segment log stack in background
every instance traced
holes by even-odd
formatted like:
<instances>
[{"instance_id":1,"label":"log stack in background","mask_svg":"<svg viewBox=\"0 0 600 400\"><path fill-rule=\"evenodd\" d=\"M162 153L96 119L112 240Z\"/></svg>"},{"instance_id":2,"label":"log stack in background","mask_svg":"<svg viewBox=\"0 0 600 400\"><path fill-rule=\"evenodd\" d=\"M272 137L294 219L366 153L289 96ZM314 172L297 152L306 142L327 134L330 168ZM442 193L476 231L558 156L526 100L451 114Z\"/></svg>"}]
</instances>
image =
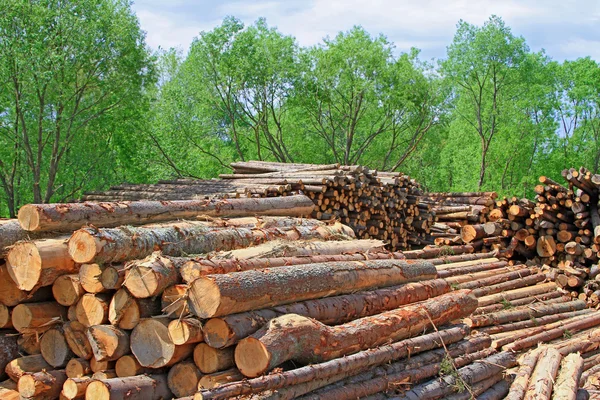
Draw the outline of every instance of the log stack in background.
<instances>
[{"instance_id":1,"label":"log stack in background","mask_svg":"<svg viewBox=\"0 0 600 400\"><path fill-rule=\"evenodd\" d=\"M536 203L515 199L497 200L495 192L422 194L417 183L400 174L381 173L358 166L349 167L249 162L232 164L235 172L218 181L180 181L143 186L123 185L97 198L138 199L142 201L93 202L23 206L16 221L0 223L0 245L5 262L0 268L4 284L0 286L0 366L8 379L0 383L0 398L63 399L293 399L353 399L358 398L447 399L551 398L574 398L594 389L600 357L600 312L590 308L590 298L577 295L557 277L583 269L587 286L593 284L592 261L584 250L595 250L593 235L587 245L585 227L571 241L585 248L581 254L570 245L555 251L555 257L538 254L561 232L575 233L571 226L594 224L591 211L563 212L568 200L592 209L598 198L544 179L544 189ZM543 221L572 217L562 230ZM582 173L574 177L585 182L595 182L593 175Z\"/></svg>"}]
</instances>

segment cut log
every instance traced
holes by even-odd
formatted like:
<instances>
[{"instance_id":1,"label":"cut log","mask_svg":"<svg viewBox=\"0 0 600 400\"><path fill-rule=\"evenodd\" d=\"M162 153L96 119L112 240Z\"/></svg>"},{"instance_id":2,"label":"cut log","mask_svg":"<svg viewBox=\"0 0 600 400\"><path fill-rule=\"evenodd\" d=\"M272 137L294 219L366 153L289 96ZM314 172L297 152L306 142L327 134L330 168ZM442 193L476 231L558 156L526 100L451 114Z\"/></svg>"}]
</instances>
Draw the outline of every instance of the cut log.
<instances>
[{"instance_id":1,"label":"cut log","mask_svg":"<svg viewBox=\"0 0 600 400\"><path fill-rule=\"evenodd\" d=\"M59 324L66 320L66 308L54 302L19 304L13 309L12 316L12 322L15 329L21 333L29 333L42 332L52 328L53 325Z\"/></svg>"},{"instance_id":2,"label":"cut log","mask_svg":"<svg viewBox=\"0 0 600 400\"><path fill-rule=\"evenodd\" d=\"M572 322L561 322L561 326L547 330L543 332L526 337L504 346L503 349L506 350L518 351L524 349L532 347L541 342L546 342L563 336L567 331L571 332L575 332L597 326L600 324L600 312L574 318Z\"/></svg>"},{"instance_id":3,"label":"cut log","mask_svg":"<svg viewBox=\"0 0 600 400\"><path fill-rule=\"evenodd\" d=\"M88 359L92 358L93 354L92 348L87 337L87 327L77 321L71 321L63 324L63 332L68 345L72 352L79 357L84 359Z\"/></svg>"},{"instance_id":4,"label":"cut log","mask_svg":"<svg viewBox=\"0 0 600 400\"><path fill-rule=\"evenodd\" d=\"M170 322L168 326L169 336L175 345L181 345L191 343L198 343L204 340L203 336L202 325L200 321L192 318L188 318L180 320L174 320Z\"/></svg>"},{"instance_id":5,"label":"cut log","mask_svg":"<svg viewBox=\"0 0 600 400\"><path fill-rule=\"evenodd\" d=\"M506 310L490 314L473 316L464 320L464 323L471 327L480 327L493 325L497 325L539 317L547 315L556 314L580 310L586 308L586 303L580 300L575 300L570 302L553 304L537 305L534 307L527 307L523 309L510 310Z\"/></svg>"},{"instance_id":6,"label":"cut log","mask_svg":"<svg viewBox=\"0 0 600 400\"><path fill-rule=\"evenodd\" d=\"M480 308L481 307L487 306L504 301L510 301L526 297L535 296L557 290L557 285L553 282L547 282L549 283L538 284L533 286L520 288L486 296L480 297L478 299Z\"/></svg>"},{"instance_id":7,"label":"cut log","mask_svg":"<svg viewBox=\"0 0 600 400\"><path fill-rule=\"evenodd\" d=\"M20 395L17 389L17 384L11 380L7 380L0 383L0 398L4 400L20 400Z\"/></svg>"},{"instance_id":8,"label":"cut log","mask_svg":"<svg viewBox=\"0 0 600 400\"><path fill-rule=\"evenodd\" d=\"M503 292L508 291L519 288L532 286L545 281L547 277L545 273L538 273L520 279L514 280L479 288L473 290L473 294L477 297L489 296L489 295Z\"/></svg>"},{"instance_id":9,"label":"cut log","mask_svg":"<svg viewBox=\"0 0 600 400\"><path fill-rule=\"evenodd\" d=\"M3 282L0 286L0 303L1 303L9 307L13 307L21 303L34 302L40 302L47 301L52 299L52 293L50 288L41 288L33 292L29 292L19 289L13 280L8 271L6 264L0 262L0 282Z\"/></svg>"},{"instance_id":10,"label":"cut log","mask_svg":"<svg viewBox=\"0 0 600 400\"><path fill-rule=\"evenodd\" d=\"M91 293L98 293L103 292L106 290L102 284L101 277L103 272L105 268L103 265L93 263L91 264L82 264L79 270L80 283L86 292Z\"/></svg>"},{"instance_id":11,"label":"cut log","mask_svg":"<svg viewBox=\"0 0 600 400\"><path fill-rule=\"evenodd\" d=\"M79 358L72 358L67 364L65 368L65 372L68 378L80 378L92 374L92 372L89 361L85 359Z\"/></svg>"},{"instance_id":12,"label":"cut log","mask_svg":"<svg viewBox=\"0 0 600 400\"><path fill-rule=\"evenodd\" d=\"M437 272L432 263L424 262L410 264L399 260L379 260L373 261L318 264L309 264L302 267L282 267L274 269L255 270L225 275L213 275L199 278L190 286L188 303L193 314L201 318L207 318L241 312L298 301L306 300L377 287L390 286L408 282L435 278ZM289 287L299 288L292 299L289 294Z\"/></svg>"},{"instance_id":13,"label":"cut log","mask_svg":"<svg viewBox=\"0 0 600 400\"><path fill-rule=\"evenodd\" d=\"M161 306L159 298L137 299L134 297L125 289L119 289L113 296L109 305L108 319L111 324L116 325L121 329L130 330L134 328L142 318L147 318L160 314Z\"/></svg>"},{"instance_id":14,"label":"cut log","mask_svg":"<svg viewBox=\"0 0 600 400\"><path fill-rule=\"evenodd\" d=\"M286 314L296 314L315 319L325 324L331 325L344 323L359 318L379 313L400 307L400 306L433 298L450 291L450 285L444 280L436 279L369 291L312 300L260 310L230 315L219 318L213 318L207 321L204 327L205 340L211 347L220 348L230 346L255 332L273 318Z\"/></svg>"},{"instance_id":15,"label":"cut log","mask_svg":"<svg viewBox=\"0 0 600 400\"><path fill-rule=\"evenodd\" d=\"M198 390L205 389L211 389L219 386L225 384L233 382L241 381L246 378L235 368L227 370L218 372L212 374L204 375L200 378L198 385Z\"/></svg>"},{"instance_id":16,"label":"cut log","mask_svg":"<svg viewBox=\"0 0 600 400\"><path fill-rule=\"evenodd\" d=\"M171 318L181 318L190 313L187 299L188 285L182 284L167 287L162 294L161 299L161 307L164 314Z\"/></svg>"},{"instance_id":17,"label":"cut log","mask_svg":"<svg viewBox=\"0 0 600 400\"><path fill-rule=\"evenodd\" d=\"M179 274L177 266L168 258L162 256L160 252L156 252L142 261L135 261L128 264L124 285L132 295L138 298L146 298L159 295L169 286L179 283L181 278Z\"/></svg>"},{"instance_id":18,"label":"cut log","mask_svg":"<svg viewBox=\"0 0 600 400\"><path fill-rule=\"evenodd\" d=\"M93 372L95 373L103 371L113 370L115 365L115 361L97 361L93 356L90 360L90 366Z\"/></svg>"},{"instance_id":19,"label":"cut log","mask_svg":"<svg viewBox=\"0 0 600 400\"><path fill-rule=\"evenodd\" d=\"M177 256L206 253L216 249L229 250L249 246L278 238L289 240L341 237L347 239L354 237L354 233L350 228L339 223L333 225L314 228L308 227L255 229L241 228L231 228L212 230L201 224L195 224L190 221L154 227L127 227L107 229L85 228L76 231L68 241L69 254L78 263L101 263L120 262L147 257L159 249L164 255Z\"/></svg>"},{"instance_id":20,"label":"cut log","mask_svg":"<svg viewBox=\"0 0 600 400\"><path fill-rule=\"evenodd\" d=\"M64 370L53 370L51 371L44 371L23 375L18 382L18 390L21 396L25 398L33 398L36 400L53 400L59 397L63 385L67 378L66 374Z\"/></svg>"},{"instance_id":21,"label":"cut log","mask_svg":"<svg viewBox=\"0 0 600 400\"><path fill-rule=\"evenodd\" d=\"M146 368L141 365L133 355L125 355L120 358L116 361L115 368L115 372L118 377L126 377L139 375L144 374L150 374L157 371L156 369Z\"/></svg>"},{"instance_id":22,"label":"cut log","mask_svg":"<svg viewBox=\"0 0 600 400\"><path fill-rule=\"evenodd\" d=\"M46 370L53 370L52 366L48 364L40 354L36 355L33 355L15 358L5 365L5 372L10 378L12 380L16 382L25 374L30 374Z\"/></svg>"},{"instance_id":23,"label":"cut log","mask_svg":"<svg viewBox=\"0 0 600 400\"><path fill-rule=\"evenodd\" d=\"M49 364L55 368L61 368L65 367L73 355L68 345L62 329L53 328L44 333L40 341L41 354L48 364Z\"/></svg>"},{"instance_id":24,"label":"cut log","mask_svg":"<svg viewBox=\"0 0 600 400\"><path fill-rule=\"evenodd\" d=\"M71 274L69 275L62 275L56 279L52 286L52 291L54 298L59 304L67 307L76 304L83 295L86 292L80 283L79 275L75 274Z\"/></svg>"},{"instance_id":25,"label":"cut log","mask_svg":"<svg viewBox=\"0 0 600 400\"><path fill-rule=\"evenodd\" d=\"M111 325L98 325L88 328L87 335L90 344L93 351L94 357L97 361L114 361L118 359L129 352L130 340L128 332Z\"/></svg>"},{"instance_id":26,"label":"cut log","mask_svg":"<svg viewBox=\"0 0 600 400\"><path fill-rule=\"evenodd\" d=\"M141 365L145 367L158 368L172 365L184 359L192 354L195 344L175 345L169 337L168 328L169 320L165 318L150 318L142 320L134 329L131 334L131 350Z\"/></svg>"},{"instance_id":27,"label":"cut log","mask_svg":"<svg viewBox=\"0 0 600 400\"><path fill-rule=\"evenodd\" d=\"M533 372L526 392L524 398L525 400L542 399L550 400L550 398L557 373L561 362L562 356L556 349L550 348L546 348L541 353L535 368Z\"/></svg>"},{"instance_id":28,"label":"cut log","mask_svg":"<svg viewBox=\"0 0 600 400\"><path fill-rule=\"evenodd\" d=\"M443 341L446 345L457 342L464 338L468 331L464 325L454 327L387 345L361 352L342 358L298 368L294 370L243 381L216 388L212 390L202 390L194 396L194 400L224 399L236 396L278 389L291 385L297 385L319 379L324 379L346 373L351 376L367 368L376 366L422 352L441 347Z\"/></svg>"},{"instance_id":29,"label":"cut log","mask_svg":"<svg viewBox=\"0 0 600 400\"><path fill-rule=\"evenodd\" d=\"M595 310L585 309L576 311L553 314L540 317L535 317L531 319L517 322L489 326L478 329L477 331L481 333L489 334L489 335L514 331L532 327L536 327L584 315L593 313Z\"/></svg>"},{"instance_id":30,"label":"cut log","mask_svg":"<svg viewBox=\"0 0 600 400\"><path fill-rule=\"evenodd\" d=\"M71 378L67 379L63 385L62 393L68 400L84 398L87 387L93 380L92 378L88 377L81 377L79 378Z\"/></svg>"},{"instance_id":31,"label":"cut log","mask_svg":"<svg viewBox=\"0 0 600 400\"><path fill-rule=\"evenodd\" d=\"M488 235L484 229L484 225L464 225L461 230L461 238L464 243L469 243L482 238Z\"/></svg>"},{"instance_id":32,"label":"cut log","mask_svg":"<svg viewBox=\"0 0 600 400\"><path fill-rule=\"evenodd\" d=\"M110 295L106 294L91 294L89 293L82 296L82 297L77 304L76 311L77 321L86 326L100 325L108 322L108 315L110 300Z\"/></svg>"},{"instance_id":33,"label":"cut log","mask_svg":"<svg viewBox=\"0 0 600 400\"><path fill-rule=\"evenodd\" d=\"M549 235L544 236L539 236L537 244L537 252L540 257L548 257L553 256L556 252L556 244L553 237Z\"/></svg>"},{"instance_id":34,"label":"cut log","mask_svg":"<svg viewBox=\"0 0 600 400\"><path fill-rule=\"evenodd\" d=\"M39 335L35 333L31 334L23 334L19 335L17 342L20 354L35 355L41 355Z\"/></svg>"},{"instance_id":35,"label":"cut log","mask_svg":"<svg viewBox=\"0 0 600 400\"><path fill-rule=\"evenodd\" d=\"M119 378L115 378L99 381L94 381L89 384L86 391L86 400L153 400L170 399L174 396L169 389L166 375L141 375L131 377Z\"/></svg>"},{"instance_id":36,"label":"cut log","mask_svg":"<svg viewBox=\"0 0 600 400\"><path fill-rule=\"evenodd\" d=\"M124 264L117 264L113 265L105 266L105 267L100 278L102 284L105 289L110 290L115 290L120 289L124 281L126 270Z\"/></svg>"},{"instance_id":37,"label":"cut log","mask_svg":"<svg viewBox=\"0 0 600 400\"><path fill-rule=\"evenodd\" d=\"M89 224L100 227L108 227L122 225L132 225L189 218L194 218L199 215L214 217L238 217L262 215L277 216L310 216L315 204L308 197L301 195L296 196L261 198L247 198L220 200L141 201L104 203L29 204L20 208L18 219L21 227L28 231L49 231L53 230L72 231Z\"/></svg>"},{"instance_id":38,"label":"cut log","mask_svg":"<svg viewBox=\"0 0 600 400\"><path fill-rule=\"evenodd\" d=\"M475 289L489 286L526 277L534 274L538 272L537 268L527 268L522 268L515 271L511 271L503 273L499 273L494 275L483 278L477 279L473 279L467 282L457 284L457 288L462 289Z\"/></svg>"},{"instance_id":39,"label":"cut log","mask_svg":"<svg viewBox=\"0 0 600 400\"><path fill-rule=\"evenodd\" d=\"M457 370L458 377L452 374L443 377L414 387L398 398L402 400L425 400L443 398L449 397L453 390L459 379L468 385L479 382L503 372L505 369L510 368L516 365L516 360L514 354L507 352L502 352L488 357L481 361L463 367Z\"/></svg>"},{"instance_id":40,"label":"cut log","mask_svg":"<svg viewBox=\"0 0 600 400\"><path fill-rule=\"evenodd\" d=\"M105 370L96 372L92 375L92 379L95 380L104 380L108 379L117 378L117 376L115 370Z\"/></svg>"},{"instance_id":41,"label":"cut log","mask_svg":"<svg viewBox=\"0 0 600 400\"><path fill-rule=\"evenodd\" d=\"M7 256L7 264L8 272L19 289L29 291L36 287L40 287L52 285L57 278L62 275L77 273L79 267L69 255L65 237L58 239L47 239L30 242L19 242L12 247Z\"/></svg>"},{"instance_id":42,"label":"cut log","mask_svg":"<svg viewBox=\"0 0 600 400\"><path fill-rule=\"evenodd\" d=\"M272 320L264 327L253 335L241 341L235 348L235 362L238 368L245 376L256 377L288 360L292 360L305 363L321 362L382 344L389 340L396 341L409 337L430 327L432 322L437 325L468 315L474 311L477 306L477 300L467 291L456 291L418 304L387 312L334 327L329 327L313 320L293 314L289 314Z\"/></svg>"},{"instance_id":43,"label":"cut log","mask_svg":"<svg viewBox=\"0 0 600 400\"><path fill-rule=\"evenodd\" d=\"M579 381L583 372L584 362L582 357L577 353L572 353L563 358L561 362L560 367L553 391L552 399L557 400L576 400L577 396L577 391L579 387Z\"/></svg>"},{"instance_id":44,"label":"cut log","mask_svg":"<svg viewBox=\"0 0 600 400\"><path fill-rule=\"evenodd\" d=\"M200 343L194 348L193 357L195 364L203 374L209 374L228 369L235 366L234 355L234 348L216 349L211 347L205 343Z\"/></svg>"},{"instance_id":45,"label":"cut log","mask_svg":"<svg viewBox=\"0 0 600 400\"><path fill-rule=\"evenodd\" d=\"M180 398L180 397L193 396L197 391L198 384L202 374L193 362L185 361L174 365L170 370L167 377L168 381L168 386L175 397Z\"/></svg>"},{"instance_id":46,"label":"cut log","mask_svg":"<svg viewBox=\"0 0 600 400\"><path fill-rule=\"evenodd\" d=\"M523 355L519 363L520 365L518 369L514 380L510 387L510 390L505 400L522 400L524 397L528 387L530 378L541 354L543 349L535 349Z\"/></svg>"}]
</instances>

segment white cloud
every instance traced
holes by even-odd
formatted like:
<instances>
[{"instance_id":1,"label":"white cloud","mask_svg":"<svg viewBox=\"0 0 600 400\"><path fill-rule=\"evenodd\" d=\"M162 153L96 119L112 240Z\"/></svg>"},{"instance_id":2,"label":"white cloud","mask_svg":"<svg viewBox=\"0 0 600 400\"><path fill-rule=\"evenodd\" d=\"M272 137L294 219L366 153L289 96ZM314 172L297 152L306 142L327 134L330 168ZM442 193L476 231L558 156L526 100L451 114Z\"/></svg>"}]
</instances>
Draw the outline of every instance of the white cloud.
<instances>
[{"instance_id":1,"label":"white cloud","mask_svg":"<svg viewBox=\"0 0 600 400\"><path fill-rule=\"evenodd\" d=\"M447 45L451 42L458 20L462 19L470 23L480 25L493 14L501 16L516 34L523 34L534 50L544 47L552 57L559 59L591 55L598 59L598 52L586 46L586 35L600 35L600 3L595 0L548 0L544 2L533 0L422 0L417 2L408 0L303 0L257 0L253 1L229 0L177 0L166 3L158 0L138 0L134 6L143 27L148 33L148 43L153 47L181 46L186 51L193 38L202 30L208 30L217 25L227 15L233 15L248 23L265 16L269 25L278 27L281 32L295 36L301 45L313 45L318 43L326 36L331 36L360 24L373 34L384 33L402 52L414 47L422 48L424 57L443 57Z\"/></svg>"}]
</instances>

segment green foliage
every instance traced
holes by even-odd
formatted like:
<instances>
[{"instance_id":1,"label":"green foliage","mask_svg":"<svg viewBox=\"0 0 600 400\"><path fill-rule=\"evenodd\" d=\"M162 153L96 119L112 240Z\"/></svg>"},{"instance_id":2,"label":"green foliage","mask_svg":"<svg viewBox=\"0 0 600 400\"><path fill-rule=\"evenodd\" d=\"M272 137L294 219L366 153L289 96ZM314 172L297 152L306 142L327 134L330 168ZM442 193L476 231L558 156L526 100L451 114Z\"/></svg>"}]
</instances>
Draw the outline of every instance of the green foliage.
<instances>
[{"instance_id":1,"label":"green foliage","mask_svg":"<svg viewBox=\"0 0 600 400\"><path fill-rule=\"evenodd\" d=\"M531 52L524 38L514 35L501 18L493 16L480 27L460 21L446 57L436 65L420 61L418 48L401 54L384 35L375 36L358 26L311 47L299 47L294 37L282 33L261 19L247 26L232 16L213 29L198 34L187 53L171 49L151 54L145 46L143 34L127 0L34 0L0 0L0 213L13 215L21 203L59 201L77 197L82 191L104 188L119 181L151 182L161 178L184 177L210 178L227 171L231 161L255 159L288 162L362 164L381 170L403 171L413 176L429 191L495 190L506 195L531 196L539 174L559 179L562 168L585 165L597 173L600 167L600 65L590 57L558 63L543 52Z\"/></svg>"}]
</instances>

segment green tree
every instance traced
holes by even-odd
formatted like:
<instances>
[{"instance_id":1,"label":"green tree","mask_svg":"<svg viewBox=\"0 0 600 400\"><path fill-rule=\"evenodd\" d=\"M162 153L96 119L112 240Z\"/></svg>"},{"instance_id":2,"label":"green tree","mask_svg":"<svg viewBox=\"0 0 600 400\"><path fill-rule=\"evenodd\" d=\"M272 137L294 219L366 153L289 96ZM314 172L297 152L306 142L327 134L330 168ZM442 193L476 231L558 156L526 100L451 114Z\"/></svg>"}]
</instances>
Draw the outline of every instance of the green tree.
<instances>
[{"instance_id":1,"label":"green tree","mask_svg":"<svg viewBox=\"0 0 600 400\"><path fill-rule=\"evenodd\" d=\"M127 0L108 1L90 0L71 1L53 0L1 0L0 6L0 181L10 216L14 216L20 201L29 200L38 203L70 198L86 185L90 186L95 179L107 177L118 152L113 145L115 138L134 126L132 119L138 118L143 106L144 87L153 84L152 61L145 48L143 34Z\"/></svg>"}]
</instances>

